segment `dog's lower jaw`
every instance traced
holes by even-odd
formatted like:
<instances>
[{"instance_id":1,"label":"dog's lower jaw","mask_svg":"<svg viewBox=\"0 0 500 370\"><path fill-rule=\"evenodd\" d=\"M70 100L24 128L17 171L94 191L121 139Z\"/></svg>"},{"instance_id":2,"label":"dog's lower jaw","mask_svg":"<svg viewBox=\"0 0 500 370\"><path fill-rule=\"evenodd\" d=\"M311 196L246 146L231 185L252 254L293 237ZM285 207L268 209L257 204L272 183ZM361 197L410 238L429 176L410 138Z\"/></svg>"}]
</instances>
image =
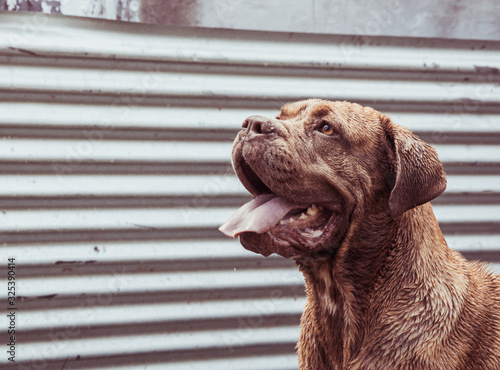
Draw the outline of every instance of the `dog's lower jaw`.
<instances>
[{"instance_id":1,"label":"dog's lower jaw","mask_svg":"<svg viewBox=\"0 0 500 370\"><path fill-rule=\"evenodd\" d=\"M244 232L239 235L240 242L244 248L253 252L261 254L266 257L274 253L286 258L293 258L304 265L313 264L318 260L323 259L330 259L335 253L344 234L342 216L334 214L331 217L332 221L321 230L316 230L319 234L318 236L310 235L299 230L288 230L280 225L264 233Z\"/></svg>"}]
</instances>

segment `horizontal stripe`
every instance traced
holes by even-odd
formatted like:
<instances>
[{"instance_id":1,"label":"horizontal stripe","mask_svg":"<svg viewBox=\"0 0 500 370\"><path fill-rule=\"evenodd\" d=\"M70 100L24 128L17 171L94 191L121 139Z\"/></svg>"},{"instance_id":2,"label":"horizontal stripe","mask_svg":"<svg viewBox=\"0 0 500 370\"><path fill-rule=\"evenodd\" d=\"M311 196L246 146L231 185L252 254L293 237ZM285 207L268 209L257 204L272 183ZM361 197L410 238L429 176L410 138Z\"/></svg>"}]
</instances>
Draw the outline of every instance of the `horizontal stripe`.
<instances>
[{"instance_id":1,"label":"horizontal stripe","mask_svg":"<svg viewBox=\"0 0 500 370\"><path fill-rule=\"evenodd\" d=\"M232 146L231 142L175 142L147 141L95 140L16 139L4 139L0 148L0 158L7 160L30 160L53 161L55 166L63 167L67 165L77 164L82 161L96 160L101 161L172 161L195 162L208 162L225 161L229 164ZM500 150L498 145L444 145L440 144L435 146L441 162L500 162Z\"/></svg>"},{"instance_id":2,"label":"horizontal stripe","mask_svg":"<svg viewBox=\"0 0 500 370\"><path fill-rule=\"evenodd\" d=\"M429 113L415 112L385 112L391 119L395 123L403 126L415 132L426 132L434 134L439 138L460 134L483 133L496 133L500 132L500 127L497 114L474 114L464 106L456 106L444 112Z\"/></svg>"},{"instance_id":3,"label":"horizontal stripe","mask_svg":"<svg viewBox=\"0 0 500 370\"><path fill-rule=\"evenodd\" d=\"M192 130L194 132L199 129L239 130L245 118L256 114L264 116L273 117L278 113L278 109L250 109L222 108L218 106L208 107L201 107L193 106L183 107L127 105L126 102L118 100L113 104L109 105L95 104L88 104L84 106L71 104L26 102L20 101L0 102L0 109L3 113L0 119L0 126L21 127L28 124L41 128L68 128L82 126L89 127L84 134L86 138L99 136L104 129L112 132L133 129L155 130L176 129Z\"/></svg>"},{"instance_id":4,"label":"horizontal stripe","mask_svg":"<svg viewBox=\"0 0 500 370\"><path fill-rule=\"evenodd\" d=\"M189 175L183 176L139 175L135 176L119 175L110 176L104 175L85 176L69 175L62 171L61 176L37 175L0 175L0 195L7 196L35 195L101 195L141 195L150 194L193 195L200 206L210 197L222 194L249 194L234 175L228 176L203 176Z\"/></svg>"},{"instance_id":5,"label":"horizontal stripe","mask_svg":"<svg viewBox=\"0 0 500 370\"><path fill-rule=\"evenodd\" d=\"M487 66L483 67L474 65L474 73L469 73L464 77L463 71L448 71L444 73L438 69L426 70L413 69L413 70L379 68L375 66L361 70L352 66L344 67L340 65L323 68L317 63L313 66L295 64L284 61L272 68L268 65L264 65L257 63L234 63L227 59L201 64L197 62L180 62L176 60L163 60L159 61L147 60L108 59L96 57L84 59L65 56L61 55L53 56L36 55L36 58L21 54L14 56L0 56L0 61L7 65L12 65L35 69L46 69L58 65L68 71L75 70L96 71L111 70L117 72L132 74L143 74L144 78L131 90L127 90L119 101L125 101L135 95L144 94L145 89L155 89L162 84L162 76L166 72L189 75L245 75L263 77L268 77L322 79L335 78L340 80L351 79L361 79L367 81L380 80L416 82L421 81L462 84L466 81L470 86L476 83L483 84L498 81L495 68ZM475 95L477 99L484 98L485 89L477 89ZM463 105L467 108L475 107L475 103L469 102ZM85 93L95 93L95 90L87 89ZM471 109L464 109L464 113L470 113Z\"/></svg>"},{"instance_id":6,"label":"horizontal stripe","mask_svg":"<svg viewBox=\"0 0 500 370\"><path fill-rule=\"evenodd\" d=\"M271 110L278 112L283 103L306 99L312 96L318 97L318 94L289 97L283 97L258 94L251 97L235 94L231 96L209 95L187 95L183 96L173 95L148 95L146 99L139 96L133 98L138 101L132 105L163 107L167 105L174 106L184 106L189 107L194 106L210 108L217 107L224 109L242 109L251 110L253 115L260 110ZM475 106L473 110L475 114L498 114L500 107L494 101L488 102L477 101L465 98L445 101L435 100L405 100L393 99L376 101L367 97L351 98L341 95L331 95L322 97L325 99L343 101L347 99L364 106L369 106L381 112L393 111L439 113L452 109L457 106L468 106L472 102ZM99 104L108 105L114 105L121 95L105 94L97 94L86 91L80 93L60 91L49 94L42 90L21 90L7 91L0 89L0 100L6 101L19 100L31 101L50 104L55 101L68 104L93 105ZM237 120L237 128L241 125L242 120Z\"/></svg>"},{"instance_id":7,"label":"horizontal stripe","mask_svg":"<svg viewBox=\"0 0 500 370\"><path fill-rule=\"evenodd\" d=\"M64 175L87 174L103 175L107 174L112 175L121 175L125 174L132 175L141 175L145 174L152 175L220 175L233 174L233 170L229 161L218 162L162 161L149 162L147 161L84 161L64 160L60 161L20 160L5 160L0 163L0 174L49 175ZM500 165L492 165L500 168ZM496 172L500 173L500 169Z\"/></svg>"},{"instance_id":8,"label":"horizontal stripe","mask_svg":"<svg viewBox=\"0 0 500 370\"><path fill-rule=\"evenodd\" d=\"M34 68L17 65L0 65L0 75L9 75L9 80L0 80L0 90L33 91L48 91L70 93L85 93L115 95L129 91L131 101L143 100L148 96L202 96L222 98L271 99L298 100L310 96L351 101L368 100L376 101L381 100L392 101L396 95L399 101L414 101L418 102L439 101L453 102L463 100L480 100L486 103L496 103L500 98L500 87L490 82L461 84L442 82L407 81L387 80L359 80L310 76L306 81L303 77L287 76L286 78L279 76L224 74L204 74L169 72L155 72L154 77L149 73L133 71L83 69L39 66Z\"/></svg>"},{"instance_id":9,"label":"horizontal stripe","mask_svg":"<svg viewBox=\"0 0 500 370\"><path fill-rule=\"evenodd\" d=\"M249 193L235 176L231 174L226 176L222 175L176 175L172 176L160 175L112 175L72 175L62 171L59 176L41 175L0 175L0 196L88 196L143 196L190 195L195 198L191 206L203 206L213 197L224 195L249 197ZM483 176L451 175L447 178L447 193L459 193L500 192L500 176Z\"/></svg>"},{"instance_id":10,"label":"horizontal stripe","mask_svg":"<svg viewBox=\"0 0 500 370\"><path fill-rule=\"evenodd\" d=\"M238 287L223 287L210 289L204 288L194 288L187 290L158 291L153 294L145 291L137 292L117 292L113 294L104 296L100 294L67 294L63 295L55 294L17 297L23 312L42 310L59 309L75 309L89 307L127 306L136 304L151 305L170 303L203 302L212 302L228 300L271 300L279 298L290 298L305 297L304 281L300 281L295 284L283 284L249 287L242 289Z\"/></svg>"},{"instance_id":11,"label":"horizontal stripe","mask_svg":"<svg viewBox=\"0 0 500 370\"><path fill-rule=\"evenodd\" d=\"M193 333L223 330L230 330L239 329L243 326L260 327L273 327L298 326L300 321L300 313L269 314L259 314L255 306L255 314L248 316L217 317L181 320L174 320L143 322L137 319L127 323L121 323L116 325L110 324L111 325L104 324L92 326L72 326L73 332L77 332L79 340L102 338L117 336L121 336L125 333L130 336L135 335L151 335L169 333L181 333L186 332ZM23 331L16 336L19 342L27 344L35 342L46 342L58 337L68 338L68 326L64 327L53 327L48 333L46 328ZM146 308L145 314L149 313ZM84 314L90 313L88 312L81 312Z\"/></svg>"},{"instance_id":12,"label":"horizontal stripe","mask_svg":"<svg viewBox=\"0 0 500 370\"><path fill-rule=\"evenodd\" d=\"M214 195L202 200L195 195L153 196L46 196L40 197L32 196L24 197L20 196L10 197L8 196L0 197L0 209L4 210L11 209L65 209L75 208L82 209L105 208L170 208L219 207L232 207L237 208L254 198L249 194L225 194L221 195Z\"/></svg>"},{"instance_id":13,"label":"horizontal stripe","mask_svg":"<svg viewBox=\"0 0 500 370\"><path fill-rule=\"evenodd\" d=\"M6 245L20 245L37 243L41 245L63 243L79 243L90 242L95 243L110 242L114 242L126 240L135 241L149 241L156 240L169 241L182 239L197 240L207 239L222 240L227 240L227 237L220 232L216 227L196 228L188 227L190 228L138 228L110 229L104 230L100 229L70 230L30 230L21 232L11 231L2 232L1 237L2 242ZM500 222L478 222L471 221L467 222L440 222L440 226L443 233L453 235L495 235L499 233L500 227Z\"/></svg>"},{"instance_id":14,"label":"horizontal stripe","mask_svg":"<svg viewBox=\"0 0 500 370\"><path fill-rule=\"evenodd\" d=\"M6 231L11 230L24 231L28 230L95 229L139 228L148 229L171 227L172 228L195 227L217 227L224 223L234 212L235 208L206 208L195 207L191 208L151 209L111 209L91 210L87 209L69 210L12 210L0 212L0 230ZM439 222L500 222L500 206L490 205L435 205L433 209Z\"/></svg>"},{"instance_id":15,"label":"horizontal stripe","mask_svg":"<svg viewBox=\"0 0 500 370\"><path fill-rule=\"evenodd\" d=\"M447 175L465 175L463 174L472 175L496 175L500 174L500 163L487 161L488 162L458 162L452 161L454 162L448 162L443 164Z\"/></svg>"},{"instance_id":16,"label":"horizontal stripe","mask_svg":"<svg viewBox=\"0 0 500 370\"><path fill-rule=\"evenodd\" d=\"M419 136L424 141L430 144L435 145L498 145L500 142L500 133L492 132L477 133L473 132L463 132L458 133L449 131L435 132L424 131L422 132L418 131L414 133Z\"/></svg>"},{"instance_id":17,"label":"horizontal stripe","mask_svg":"<svg viewBox=\"0 0 500 370\"><path fill-rule=\"evenodd\" d=\"M6 210L35 209L92 209L99 208L103 209L116 208L188 208L201 207L210 208L214 207L221 208L238 208L253 198L251 194L233 194L214 195L202 200L195 195L133 196L43 196L18 196L12 197L6 196L0 197L0 209ZM500 204L500 192L469 192L461 193L445 192L437 198L431 201L433 205L491 205Z\"/></svg>"},{"instance_id":18,"label":"horizontal stripe","mask_svg":"<svg viewBox=\"0 0 500 370\"><path fill-rule=\"evenodd\" d=\"M10 139L4 139L0 148L0 158L10 160L16 159L39 160L53 160L56 167L58 161L63 168L65 164L77 163L83 160L105 160L112 161L116 160L153 161L192 161L199 162L230 161L231 143L221 143L199 142L193 143L171 142L149 142L145 141L137 142L91 140L72 140Z\"/></svg>"},{"instance_id":19,"label":"horizontal stripe","mask_svg":"<svg viewBox=\"0 0 500 370\"><path fill-rule=\"evenodd\" d=\"M496 162L500 161L500 146L496 145L445 145L439 144L441 145L434 145L437 151L439 158L442 162L460 161L461 162L475 162L479 161L492 162Z\"/></svg>"},{"instance_id":20,"label":"horizontal stripe","mask_svg":"<svg viewBox=\"0 0 500 370\"><path fill-rule=\"evenodd\" d=\"M265 361L269 359L269 364L274 369L292 370L297 369L297 357L295 353L295 343L261 344L231 347L205 348L197 348L185 350L145 352L103 356L88 356L76 358L70 361L72 369L107 369L111 368L130 369L144 369L144 366L155 369L205 369L209 368L218 369L269 369ZM68 358L59 360L43 360L48 368L61 369L68 365ZM32 365L28 362L18 362L19 367ZM274 366L275 360L281 363ZM288 365L291 360L294 366Z\"/></svg>"},{"instance_id":21,"label":"horizontal stripe","mask_svg":"<svg viewBox=\"0 0 500 370\"><path fill-rule=\"evenodd\" d=\"M160 161L151 162L145 161L76 161L72 160L54 161L26 160L5 160L0 163L0 174L27 174L31 175L46 174L68 175L81 174L112 175L121 174L140 175L144 174L159 175L169 174L172 175L188 174L195 175L225 175L234 173L231 164L227 161L218 162ZM496 175L500 174L500 162L447 162L443 164L445 170L448 175L458 175L462 174L473 175Z\"/></svg>"},{"instance_id":22,"label":"horizontal stripe","mask_svg":"<svg viewBox=\"0 0 500 370\"><path fill-rule=\"evenodd\" d=\"M0 213L0 231L15 230L20 231L24 230L101 229L131 228L150 229L170 227L174 228L197 227L218 227L223 223L234 213L235 209L218 208L210 209L196 208L151 209L134 209L82 210L37 210L21 211L13 210Z\"/></svg>"},{"instance_id":23,"label":"horizontal stripe","mask_svg":"<svg viewBox=\"0 0 500 370\"><path fill-rule=\"evenodd\" d=\"M5 255L15 257L22 264L28 265L37 264L53 264L59 261L84 261L111 262L116 261L127 262L162 260L170 260L179 261L197 258L201 260L221 258L250 258L257 255L244 249L236 239L227 238L223 240L189 240L153 241L129 241L96 243L84 243L51 245L31 244L11 246L0 245L0 251Z\"/></svg>"},{"instance_id":24,"label":"horizontal stripe","mask_svg":"<svg viewBox=\"0 0 500 370\"><path fill-rule=\"evenodd\" d=\"M40 265L32 266L28 269L22 269L15 275L20 279L37 277L44 278L70 276L96 276L106 274L110 271L118 271L122 274L165 273L173 273L182 272L188 274L192 272L197 272L249 270L291 268L297 268L292 260L275 257L264 259L256 253L253 257L222 259L208 259L194 258L190 260L167 260L145 261L141 259L139 264L135 262L128 263L121 261L113 263L100 263L96 260L57 259L52 265ZM500 252L498 242L493 250L480 249L460 250L468 258L491 262L500 262ZM477 244L481 243L483 238L489 236L481 236L477 238ZM16 258L17 264L23 261Z\"/></svg>"},{"instance_id":25,"label":"horizontal stripe","mask_svg":"<svg viewBox=\"0 0 500 370\"><path fill-rule=\"evenodd\" d=\"M246 255L242 258L203 258L199 256L188 259L161 260L157 259L147 261L142 258L131 262L121 261L106 263L93 259L77 260L74 258L61 258L57 255L54 263L46 265L35 265L30 266L29 270L21 270L15 275L22 279L34 277L40 277L47 278L53 276L57 277L81 275L90 276L94 276L106 274L110 271L118 271L123 274L162 273L173 273L182 272L187 274L191 272L197 272L249 270L295 268L296 266L293 261L275 256L264 260L259 254L253 254L252 256ZM15 259L22 264L22 259ZM240 244L239 248L244 249Z\"/></svg>"},{"instance_id":26,"label":"horizontal stripe","mask_svg":"<svg viewBox=\"0 0 500 370\"><path fill-rule=\"evenodd\" d=\"M51 139L75 139L95 141L104 140L157 141L185 141L194 142L198 141L211 142L233 142L241 128L231 129L210 129L194 127L183 129L164 128L160 129L134 128L119 129L115 128L77 127L68 126L56 127L46 127L38 125L1 125L0 131L4 137L14 138ZM431 144L480 145L494 145L500 142L500 132L453 132L448 130L439 131L413 131L418 136L424 141Z\"/></svg>"},{"instance_id":27,"label":"horizontal stripe","mask_svg":"<svg viewBox=\"0 0 500 370\"><path fill-rule=\"evenodd\" d=\"M183 361L178 363L148 364L147 370L203 370L207 369L228 370L244 369L261 370L266 370L270 369L277 370L292 370L297 368L298 364L297 356L294 354L289 355L275 356L243 357L235 359L216 360L192 361L187 362ZM136 366L112 367L117 370L123 369L132 370L140 370L144 369L144 365L138 365ZM94 370L105 369L110 369L108 368L97 368Z\"/></svg>"},{"instance_id":28,"label":"horizontal stripe","mask_svg":"<svg viewBox=\"0 0 500 370\"><path fill-rule=\"evenodd\" d=\"M437 205L432 207L439 222L463 222L468 220L475 222L500 222L500 206L490 205Z\"/></svg>"},{"instance_id":29,"label":"horizontal stripe","mask_svg":"<svg viewBox=\"0 0 500 370\"><path fill-rule=\"evenodd\" d=\"M140 274L148 272L155 273L173 273L180 272L189 273L194 271L199 272L239 270L251 270L281 268L296 268L292 260L275 257L264 259L258 254L241 258L235 258L223 259L197 256L191 259L171 259L162 260L158 258L153 260L138 259L139 264L135 261L128 263L121 260L111 262L113 263L100 262L96 259L82 259L55 257L55 261L50 264L29 266L30 268L21 270L15 275L21 279L34 277L47 278L53 276L57 277L78 275L85 276L93 276L106 274L110 271L119 271L123 274ZM497 238L494 245L490 239L492 235L481 235L475 238L475 242L465 246L461 246L460 251L470 258L493 262L500 261L500 255L498 239L498 235L493 235ZM16 258L17 263L21 263L26 266L25 261L14 252L7 256ZM451 248L455 247L448 241Z\"/></svg>"},{"instance_id":30,"label":"horizontal stripe","mask_svg":"<svg viewBox=\"0 0 500 370\"><path fill-rule=\"evenodd\" d=\"M195 208L195 209L149 210L131 210L123 209L99 211L89 210L67 211L60 210L56 211L4 211L0 216L0 230L6 231L11 230L29 230L70 229L88 229L133 228L152 229L166 227L214 227L222 223L231 215L231 211L224 209L208 210Z\"/></svg>"},{"instance_id":31,"label":"horizontal stripe","mask_svg":"<svg viewBox=\"0 0 500 370\"><path fill-rule=\"evenodd\" d=\"M459 193L447 192L445 191L442 195L431 201L433 205L495 205L500 204L500 192L474 192Z\"/></svg>"},{"instance_id":32,"label":"horizontal stripe","mask_svg":"<svg viewBox=\"0 0 500 370\"><path fill-rule=\"evenodd\" d=\"M204 228L139 228L138 227L125 229L109 229L105 230L101 229L73 230L32 230L25 232L7 231L1 233L1 239L4 244L18 244L47 243L51 244L58 243L70 243L116 241L128 240L139 241L143 241L160 240L167 241L183 239L227 239L227 237L214 227Z\"/></svg>"},{"instance_id":33,"label":"horizontal stripe","mask_svg":"<svg viewBox=\"0 0 500 370\"><path fill-rule=\"evenodd\" d=\"M447 185L446 192L450 193L475 192L500 192L500 176L476 175L478 176L456 175L447 176Z\"/></svg>"},{"instance_id":34,"label":"horizontal stripe","mask_svg":"<svg viewBox=\"0 0 500 370\"><path fill-rule=\"evenodd\" d=\"M205 289L261 287L280 285L295 285L303 282L303 278L296 267L291 268L284 268L249 270L239 270L199 272L192 272L188 274L182 272L170 273L119 274L120 271L110 271L104 275L80 277L75 276L55 277L42 279L36 278L24 278L18 282L18 287L23 296L46 296L54 294L72 295L77 294L93 294L112 295L117 293L144 292L150 293L174 290ZM6 293L2 291L1 296L5 297Z\"/></svg>"},{"instance_id":35,"label":"horizontal stripe","mask_svg":"<svg viewBox=\"0 0 500 370\"><path fill-rule=\"evenodd\" d=\"M231 259L235 261L247 259L251 261L258 257L264 267L272 258L263 259L258 255L244 249L236 239L225 238L221 240L212 240L208 239L200 240L132 241L62 244L53 244L45 245L41 244L7 245L0 246L0 251L3 255L15 257L22 265L53 265L58 261L94 261L98 264L115 262L120 263L142 261L146 266L150 262L155 261L179 263L183 261L191 262L195 258L209 266L210 260L223 259ZM462 235L444 234L450 248L462 251L487 251L500 249L500 227L496 235ZM279 258L280 262L286 260ZM27 273L26 269L23 273Z\"/></svg>"},{"instance_id":36,"label":"horizontal stripe","mask_svg":"<svg viewBox=\"0 0 500 370\"><path fill-rule=\"evenodd\" d=\"M20 342L17 346L17 351L22 354L18 360L27 361L42 357L46 359L63 358L81 356L81 357L132 353L137 353L170 349L175 350L181 350L194 347L199 348L227 347L257 344L268 344L297 342L299 331L298 325L292 327L254 328L246 328L242 330L216 330L208 332L186 333L169 333L144 336L144 335L129 336L125 335L107 338L104 346L102 339L72 339L63 341L56 349L53 342L25 344ZM8 360L4 357L0 358L0 363L4 363Z\"/></svg>"},{"instance_id":37,"label":"horizontal stripe","mask_svg":"<svg viewBox=\"0 0 500 370\"><path fill-rule=\"evenodd\" d=\"M468 222L440 222L439 224L441 229L444 234L453 235L495 235L499 234L500 228L500 222L480 222L470 221Z\"/></svg>"},{"instance_id":38,"label":"horizontal stripe","mask_svg":"<svg viewBox=\"0 0 500 370\"><path fill-rule=\"evenodd\" d=\"M280 109L255 109L211 107L179 107L161 106L155 107L137 105L133 106L121 105L117 102L113 105L92 104L79 105L14 101L0 102L0 110L3 114L0 118L0 127L17 128L18 132L26 128L36 128L42 131L60 128L69 133L64 133L66 138L71 133L77 132L85 138L107 135L126 135L129 130L138 134L137 130L160 132L172 130L186 130L186 136L190 133L196 137L200 131L217 130L235 132L240 129L245 118L252 115L274 117ZM453 110L443 113L399 112L383 111L396 123L418 133L425 132L434 134L439 138L461 134L480 133L500 133L497 114L473 114L466 112L464 107L464 111Z\"/></svg>"},{"instance_id":39,"label":"horizontal stripe","mask_svg":"<svg viewBox=\"0 0 500 370\"><path fill-rule=\"evenodd\" d=\"M8 91L0 89L0 101L26 101L51 104L55 101L65 104L78 105L96 105L100 104L106 106L118 105L128 107L142 106L155 107L175 106L212 108L215 107L234 109L263 110L271 110L278 112L283 103L283 100L268 99L256 97L252 99L240 97L225 97L204 95L178 96L154 95L149 95L145 98L136 96L132 99L127 97L124 103L122 100L122 95L104 94L95 94L90 91L85 91L81 93L55 92L48 94L42 90L33 91L29 90L19 91L20 90ZM438 107L438 103L431 103L401 102L397 105L399 109L414 110L418 107L421 111L431 110L432 112L436 111ZM479 106L475 113L487 114L496 113L499 109L498 105L488 103L484 103ZM451 107L456 103L461 104L465 102L441 102L439 105L440 110L447 106ZM376 104L381 110L388 106L386 102L381 102ZM241 124L240 119L237 123ZM102 124L102 120L98 123Z\"/></svg>"},{"instance_id":40,"label":"horizontal stripe","mask_svg":"<svg viewBox=\"0 0 500 370\"><path fill-rule=\"evenodd\" d=\"M500 251L500 227L496 235L462 235L458 236L454 235L445 235L446 240L450 248L462 251L476 252L481 251Z\"/></svg>"},{"instance_id":41,"label":"horizontal stripe","mask_svg":"<svg viewBox=\"0 0 500 370\"><path fill-rule=\"evenodd\" d=\"M465 258L471 261L478 261L486 263L488 265L492 264L494 269L500 274L500 263L499 265L500 259L500 251L463 251L462 253Z\"/></svg>"},{"instance_id":42,"label":"horizontal stripe","mask_svg":"<svg viewBox=\"0 0 500 370\"><path fill-rule=\"evenodd\" d=\"M178 321L212 319L231 317L256 317L268 315L301 315L305 302L305 297L295 298L280 298L274 299L248 300L203 302L180 303L148 305L139 304L115 307L92 307L76 309L67 309L27 312L23 313L23 331L47 328L63 328L67 326L91 326L129 324L149 323L167 321Z\"/></svg>"},{"instance_id":43,"label":"horizontal stripe","mask_svg":"<svg viewBox=\"0 0 500 370\"><path fill-rule=\"evenodd\" d=\"M228 142L232 142L240 129L209 129L194 127L190 129L172 129L168 128L158 129L137 128L115 129L106 128L98 129L94 127L42 127L38 125L25 125L21 126L9 125L1 125L0 130L2 136L13 138L54 139L77 139L94 141L105 140L157 141L179 141Z\"/></svg>"}]
</instances>

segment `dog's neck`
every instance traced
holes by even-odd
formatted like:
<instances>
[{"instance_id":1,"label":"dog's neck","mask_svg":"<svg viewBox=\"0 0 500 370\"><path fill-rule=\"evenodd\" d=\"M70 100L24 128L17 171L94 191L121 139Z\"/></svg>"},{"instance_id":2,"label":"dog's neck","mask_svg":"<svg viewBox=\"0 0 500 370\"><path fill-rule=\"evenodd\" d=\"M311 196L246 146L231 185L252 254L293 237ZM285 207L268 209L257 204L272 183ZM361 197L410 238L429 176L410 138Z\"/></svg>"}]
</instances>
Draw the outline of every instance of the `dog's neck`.
<instances>
[{"instance_id":1,"label":"dog's neck","mask_svg":"<svg viewBox=\"0 0 500 370\"><path fill-rule=\"evenodd\" d=\"M405 287L394 285L409 282L422 271L441 271L452 257L436 221L430 203L408 211L395 221L387 214L381 216L371 215L359 224L364 226L351 233L348 240L341 245L337 253L333 258L318 260L316 264L306 266L298 262L305 277L308 300L302 322L303 329L301 335L315 335L309 342L316 343L309 348L300 350L323 352L313 356L322 368L328 369L332 364L337 364L336 368L342 368L360 349L363 344L364 333L358 328L370 328L380 317L380 313L373 310L373 307L387 307L387 303L394 297L394 290ZM425 224L419 224L416 220L427 220ZM439 268L430 268L429 264L437 264ZM431 245L435 248L422 248L422 245Z\"/></svg>"}]
</instances>

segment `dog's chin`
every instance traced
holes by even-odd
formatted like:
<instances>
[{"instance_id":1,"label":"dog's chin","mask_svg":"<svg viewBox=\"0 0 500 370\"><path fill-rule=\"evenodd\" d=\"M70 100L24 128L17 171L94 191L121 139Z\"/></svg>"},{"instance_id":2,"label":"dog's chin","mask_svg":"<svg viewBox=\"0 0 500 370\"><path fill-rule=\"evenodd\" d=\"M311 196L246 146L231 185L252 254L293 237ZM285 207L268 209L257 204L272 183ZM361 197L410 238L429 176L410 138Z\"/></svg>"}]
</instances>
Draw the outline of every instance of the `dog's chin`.
<instances>
[{"instance_id":1,"label":"dog's chin","mask_svg":"<svg viewBox=\"0 0 500 370\"><path fill-rule=\"evenodd\" d=\"M279 224L264 233L260 234L253 232L245 232L239 235L240 242L247 250L267 256L274 253L287 258L293 257L314 258L327 255L333 257L339 245L342 238L343 218L337 207L333 210L322 206L313 206L305 210L298 209L291 214L286 216Z\"/></svg>"}]
</instances>

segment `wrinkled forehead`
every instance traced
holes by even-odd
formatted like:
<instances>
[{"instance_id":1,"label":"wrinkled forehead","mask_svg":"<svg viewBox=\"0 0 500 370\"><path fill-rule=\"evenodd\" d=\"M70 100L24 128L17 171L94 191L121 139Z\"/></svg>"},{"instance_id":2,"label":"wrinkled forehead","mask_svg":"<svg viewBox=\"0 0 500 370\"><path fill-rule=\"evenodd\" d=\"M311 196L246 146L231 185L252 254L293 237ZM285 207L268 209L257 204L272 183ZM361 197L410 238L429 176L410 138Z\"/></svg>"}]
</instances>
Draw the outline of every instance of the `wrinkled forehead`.
<instances>
[{"instance_id":1,"label":"wrinkled forehead","mask_svg":"<svg viewBox=\"0 0 500 370\"><path fill-rule=\"evenodd\" d=\"M309 118L309 119L316 118L321 118L330 114L332 110L330 106L334 102L328 102L324 101L322 104L320 100L306 100L287 104L282 107L279 117L283 120L299 120Z\"/></svg>"},{"instance_id":2,"label":"wrinkled forehead","mask_svg":"<svg viewBox=\"0 0 500 370\"><path fill-rule=\"evenodd\" d=\"M339 101L330 101L311 99L310 100L300 101L284 105L281 110L279 117L282 120L287 120L305 123L324 119L331 123L337 131L354 142L361 142L372 139L374 135L380 134L382 130L380 122L381 114L373 109L368 107L364 107L359 104Z\"/></svg>"}]
</instances>

